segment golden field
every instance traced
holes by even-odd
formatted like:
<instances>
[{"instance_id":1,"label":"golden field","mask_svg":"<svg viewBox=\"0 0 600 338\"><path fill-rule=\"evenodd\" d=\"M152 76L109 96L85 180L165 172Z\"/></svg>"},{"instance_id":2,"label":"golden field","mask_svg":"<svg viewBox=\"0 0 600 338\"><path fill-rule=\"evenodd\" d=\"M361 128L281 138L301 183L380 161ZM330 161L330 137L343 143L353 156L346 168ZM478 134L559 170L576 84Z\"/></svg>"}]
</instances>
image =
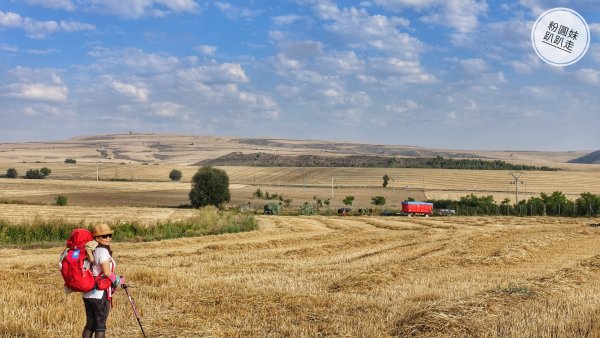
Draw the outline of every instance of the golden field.
<instances>
[{"instance_id":1,"label":"golden field","mask_svg":"<svg viewBox=\"0 0 600 338\"><path fill-rule=\"evenodd\" d=\"M600 306L600 229L589 226L590 219L492 217L403 218L399 217L312 217L259 216L260 231L145 243L115 243L113 247L118 269L135 288L129 289L140 311L147 337L548 337L600 337L598 310ZM2 281L0 327L0 337L77 337L84 323L83 305L78 294L63 294L57 264L60 247L44 249L0 249L0 277ZM140 337L141 333L124 292L116 293L109 323L109 334L114 337Z\"/></svg>"},{"instance_id":2,"label":"golden field","mask_svg":"<svg viewBox=\"0 0 600 338\"><path fill-rule=\"evenodd\" d=\"M306 140L254 139L136 133L80 137L62 141L0 144L0 176L9 168L14 168L23 176L28 169L47 167L53 171L48 179L36 182L29 180L0 180L0 199L14 199L37 203L51 204L58 193L67 196L71 205L87 206L126 205L140 207L175 207L188 202L189 182L199 166L193 165L202 160L212 159L233 152L255 153L262 152L284 155L300 155L305 154L331 156L415 153L422 156L459 155L492 160L496 159L519 164L554 167L563 169L559 171L528 171L522 176L523 184L519 185L519 199L561 190L569 199L575 199L583 192L600 193L600 165L571 164L566 161L585 155L586 151L545 152L539 151L464 151L437 149L428 149L412 146L376 145L355 143ZM508 171L383 168L298 168L222 167L230 177L233 207L250 202L259 205L263 202L252 199L252 194L257 188L292 199L292 206L298 206L314 198L329 199L332 207L343 206L342 201L345 196L354 195L356 207L368 207L373 196L385 196L389 207L397 207L399 202L409 197L417 199L455 199L472 193L479 196L491 195L499 202L506 198L515 203L515 186L510 184L513 180ZM169 182L168 175L173 168L183 172L182 183ZM386 174L391 178L387 189L382 188L382 178ZM76 165L63 163L66 158L77 159Z\"/></svg>"},{"instance_id":3,"label":"golden field","mask_svg":"<svg viewBox=\"0 0 600 338\"><path fill-rule=\"evenodd\" d=\"M147 337L600 337L600 284L600 229L589 225L599 223L598 218L517 217L435 217L421 218L366 216L258 216L259 231L142 243L113 243L117 269L135 287L130 290L138 305ZM255 146L230 138L135 135L99 136L52 143L0 144L0 175L15 167L21 175L31 168L49 167L53 172L46 180L0 179L0 201L14 201L19 204L0 204L1 219L16 222L33 222L39 219L67 219L76 224L129 221L151 224L161 221L187 219L199 211L176 207L189 203L190 180L198 167L190 164L236 151L252 152L265 151L281 154L350 154L363 149L362 145L279 140ZM260 209L266 201L252 197L257 188L292 199L291 209L317 198L331 200L331 209L341 207L344 196L356 196L353 208L370 207L371 196L386 196L386 207L397 207L405 198L457 198L470 194L514 201L515 188L507 171L358 168L283 168L221 167L230 175L231 209L248 202ZM85 316L79 294L64 294L58 264L61 246L30 249L0 247L0 337L79 337ZM526 171L518 191L521 199L561 190L571 200L583 192L600 193L600 165L578 165L563 163L586 152L489 152L472 152L493 159L563 168L555 172ZM118 291L109 321L110 337L142 337L123 290ZM169 182L168 175L173 168L183 171L183 182ZM68 197L68 206L52 206L57 195ZM392 178L387 189L381 186L385 174ZM77 164L63 164L65 158L77 158ZM397 147L402 150L428 151L416 147ZM100 158L98 150L106 151L107 158Z\"/></svg>"},{"instance_id":4,"label":"golden field","mask_svg":"<svg viewBox=\"0 0 600 338\"><path fill-rule=\"evenodd\" d=\"M386 196L388 206L397 207L398 203L409 197L417 199L456 199L472 193L479 196L492 195L498 203L508 197L513 203L515 199L515 188L507 171L491 170L465 170L382 168L269 168L247 167L220 167L229 173L233 207L250 202L260 204L265 202L253 199L253 192L260 188L263 192L276 193L293 200L292 205L297 206L307 201L312 202L314 197L331 200L331 205L341 207L345 196L352 195L356 197L355 206L364 207L369 206L372 196ZM23 174L29 168L46 166L52 170L52 174L44 180L0 179L0 200L20 200L50 204L58 194L68 196L70 205L90 206L99 205L127 205L141 207L176 207L189 202L190 180L198 167L188 166L120 164L107 165L99 171L100 182L96 182L96 166L91 164L35 164L28 163L11 165ZM519 199L525 199L545 193L550 194L555 191L561 191L570 199L577 199L582 192L600 193L600 165L590 165L587 169L552 171L527 171L522 178L524 183L519 186ZM169 181L168 176L172 168L183 171L183 181L179 183ZM392 178L387 188L382 188L382 178L385 174ZM127 181L110 181L113 177L108 174L117 172L119 177L126 177ZM84 176L93 171L94 179ZM66 175L64 167L73 167ZM0 167L0 172L6 172L5 168Z\"/></svg>"}]
</instances>

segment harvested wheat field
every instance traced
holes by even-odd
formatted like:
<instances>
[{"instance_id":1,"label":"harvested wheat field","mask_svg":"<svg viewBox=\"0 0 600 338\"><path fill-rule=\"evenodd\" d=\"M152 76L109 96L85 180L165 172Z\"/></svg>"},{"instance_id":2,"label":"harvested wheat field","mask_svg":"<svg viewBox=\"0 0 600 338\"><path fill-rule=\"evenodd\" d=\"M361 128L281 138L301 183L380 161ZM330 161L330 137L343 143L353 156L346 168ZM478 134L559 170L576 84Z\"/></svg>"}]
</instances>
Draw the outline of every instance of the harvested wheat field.
<instances>
[{"instance_id":1,"label":"harvested wheat field","mask_svg":"<svg viewBox=\"0 0 600 338\"><path fill-rule=\"evenodd\" d=\"M113 247L118 269L134 287L131 292L141 313L147 337L405 337L593 337L600 336L600 251L600 229L589 226L591 219L491 217L406 218L402 217L315 217L259 216L260 229L253 232L143 243L115 243ZM57 265L60 246L48 249L0 249L1 304L0 337L77 337L84 323L83 305L78 294L64 295ZM141 333L124 292L118 291L108 324L112 337L140 337Z\"/></svg>"}]
</instances>

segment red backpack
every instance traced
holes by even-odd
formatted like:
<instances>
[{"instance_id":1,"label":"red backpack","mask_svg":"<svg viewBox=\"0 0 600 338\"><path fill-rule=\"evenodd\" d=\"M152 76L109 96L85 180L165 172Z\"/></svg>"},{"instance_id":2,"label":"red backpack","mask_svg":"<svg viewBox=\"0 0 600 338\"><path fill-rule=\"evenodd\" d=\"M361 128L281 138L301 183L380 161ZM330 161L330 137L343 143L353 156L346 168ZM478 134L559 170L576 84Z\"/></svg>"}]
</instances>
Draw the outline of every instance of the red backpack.
<instances>
[{"instance_id":1,"label":"red backpack","mask_svg":"<svg viewBox=\"0 0 600 338\"><path fill-rule=\"evenodd\" d=\"M61 258L61 274L65 282L64 286L73 291L80 292L87 292L94 289L96 282L91 269L91 263L87 256L85 246L87 242L94 240L92 233L86 229L74 229L71 233L66 243L67 247Z\"/></svg>"}]
</instances>

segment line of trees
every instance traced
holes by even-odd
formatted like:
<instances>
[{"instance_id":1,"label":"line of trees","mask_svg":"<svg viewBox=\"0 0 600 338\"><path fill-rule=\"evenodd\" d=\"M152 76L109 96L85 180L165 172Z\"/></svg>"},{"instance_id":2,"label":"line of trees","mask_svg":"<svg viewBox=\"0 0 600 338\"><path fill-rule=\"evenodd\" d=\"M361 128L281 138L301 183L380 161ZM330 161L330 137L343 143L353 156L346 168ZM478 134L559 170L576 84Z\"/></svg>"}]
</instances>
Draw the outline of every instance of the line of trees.
<instances>
[{"instance_id":1,"label":"line of trees","mask_svg":"<svg viewBox=\"0 0 600 338\"><path fill-rule=\"evenodd\" d=\"M434 204L434 209L454 209L458 215L502 215L525 216L547 216L586 217L597 216L600 212L600 195L596 195L588 192L580 194L580 197L575 200L569 200L562 192L556 191L549 195L542 192L539 197L532 197L526 200L522 200L515 204L511 203L510 199L506 198L498 204L492 196L485 196L479 197L472 194L462 197L458 200L445 199L435 200L427 200Z\"/></svg>"},{"instance_id":2,"label":"line of trees","mask_svg":"<svg viewBox=\"0 0 600 338\"><path fill-rule=\"evenodd\" d=\"M501 160L491 160L493 161L478 159L456 159L448 158L448 159L438 156L437 157L427 161L427 165L432 168L451 169L467 169L490 170L520 170L524 171L529 170L552 171L557 171L558 169L545 166L535 166L509 163Z\"/></svg>"},{"instance_id":3,"label":"line of trees","mask_svg":"<svg viewBox=\"0 0 600 338\"><path fill-rule=\"evenodd\" d=\"M44 167L40 169L28 169L24 177L24 178L31 179L42 179L50 175L52 171L52 170L46 167ZM17 178L18 176L18 171L14 168L8 168L5 175L6 178Z\"/></svg>"}]
</instances>

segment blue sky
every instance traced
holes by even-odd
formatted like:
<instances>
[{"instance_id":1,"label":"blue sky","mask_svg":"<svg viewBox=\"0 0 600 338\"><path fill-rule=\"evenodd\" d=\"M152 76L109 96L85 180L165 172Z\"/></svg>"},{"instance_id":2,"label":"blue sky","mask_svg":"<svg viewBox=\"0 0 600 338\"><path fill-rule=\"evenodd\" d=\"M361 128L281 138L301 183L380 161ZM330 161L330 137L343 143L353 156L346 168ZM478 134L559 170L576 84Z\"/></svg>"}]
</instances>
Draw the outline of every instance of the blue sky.
<instances>
[{"instance_id":1,"label":"blue sky","mask_svg":"<svg viewBox=\"0 0 600 338\"><path fill-rule=\"evenodd\" d=\"M348 141L458 149L527 150L600 150L600 39L600 1L523 0L503 1L465 0L387 0L351 1L300 0L286 1L117 0L3 0L0 5L0 142L61 140L76 136L112 133L147 132L238 137L272 137ZM540 60L531 45L531 30L538 15L553 7L568 7L580 13L590 26L591 44L586 55L578 63L565 67L553 67Z\"/></svg>"}]
</instances>

